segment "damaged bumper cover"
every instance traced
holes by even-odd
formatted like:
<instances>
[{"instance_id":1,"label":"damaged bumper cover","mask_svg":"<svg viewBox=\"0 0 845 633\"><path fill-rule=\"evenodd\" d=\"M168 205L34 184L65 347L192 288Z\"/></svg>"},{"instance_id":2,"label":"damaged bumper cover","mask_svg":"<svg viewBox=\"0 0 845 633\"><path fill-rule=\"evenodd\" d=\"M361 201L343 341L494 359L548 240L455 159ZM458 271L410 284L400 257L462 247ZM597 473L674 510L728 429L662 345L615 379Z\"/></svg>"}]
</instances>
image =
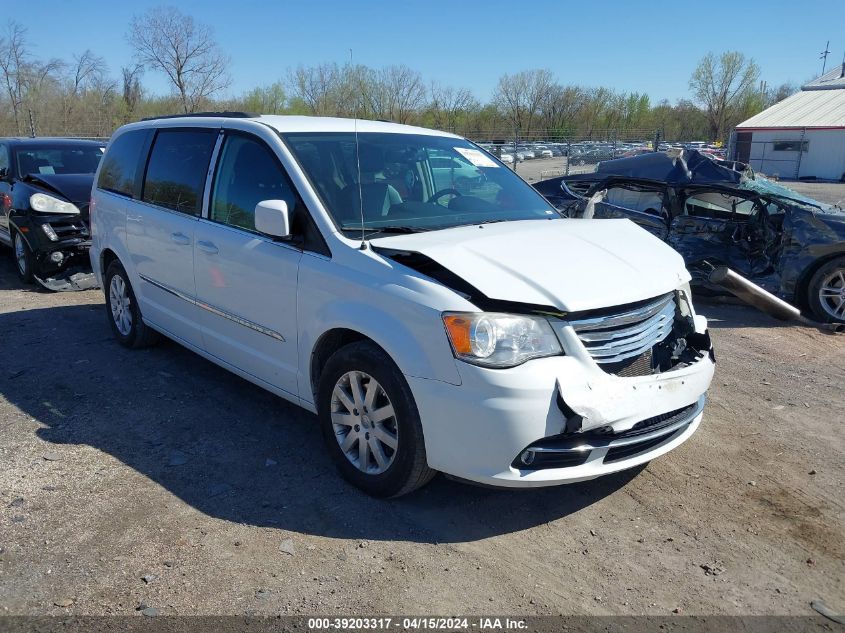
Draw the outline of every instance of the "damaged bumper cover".
<instances>
[{"instance_id":1,"label":"damaged bumper cover","mask_svg":"<svg viewBox=\"0 0 845 633\"><path fill-rule=\"evenodd\" d=\"M625 377L608 372L596 362L571 325L557 330L567 354L557 357L538 359L507 370L492 370L466 364L460 365L461 386L408 377L422 416L426 421L426 442L440 447L430 466L456 477L489 485L509 487L539 487L587 480L640 465L677 447L693 434L702 420L704 404L715 366L705 318L696 315L693 330L687 337L696 347L694 358L664 372Z\"/></svg>"},{"instance_id":2,"label":"damaged bumper cover","mask_svg":"<svg viewBox=\"0 0 845 633\"><path fill-rule=\"evenodd\" d=\"M93 272L84 270L82 267L73 267L48 276L42 277L35 275L35 279L45 288L52 291L58 292L91 290L99 287L99 283Z\"/></svg>"}]
</instances>

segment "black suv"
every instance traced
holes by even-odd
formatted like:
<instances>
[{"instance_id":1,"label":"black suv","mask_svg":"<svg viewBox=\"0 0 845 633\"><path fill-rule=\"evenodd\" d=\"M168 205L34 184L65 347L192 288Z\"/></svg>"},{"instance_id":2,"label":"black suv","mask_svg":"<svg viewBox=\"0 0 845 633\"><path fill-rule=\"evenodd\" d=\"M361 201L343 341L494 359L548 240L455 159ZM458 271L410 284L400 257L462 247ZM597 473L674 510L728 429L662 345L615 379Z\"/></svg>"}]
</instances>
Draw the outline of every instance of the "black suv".
<instances>
[{"instance_id":1,"label":"black suv","mask_svg":"<svg viewBox=\"0 0 845 633\"><path fill-rule=\"evenodd\" d=\"M104 152L105 142L56 138L0 138L0 244L11 245L21 280L28 283L36 279L48 288L56 290L76 289L89 286L93 278L89 273L88 250L90 243L88 224L89 203L94 173Z\"/></svg>"}]
</instances>

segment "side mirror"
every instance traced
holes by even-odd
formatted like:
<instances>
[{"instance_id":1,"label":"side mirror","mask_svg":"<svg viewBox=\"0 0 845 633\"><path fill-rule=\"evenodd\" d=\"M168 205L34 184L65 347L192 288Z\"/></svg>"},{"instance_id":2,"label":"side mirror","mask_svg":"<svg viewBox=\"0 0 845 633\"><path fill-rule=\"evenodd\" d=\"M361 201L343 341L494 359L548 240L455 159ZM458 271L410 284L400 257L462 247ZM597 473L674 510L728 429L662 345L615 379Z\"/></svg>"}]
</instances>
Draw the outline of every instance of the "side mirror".
<instances>
[{"instance_id":1,"label":"side mirror","mask_svg":"<svg viewBox=\"0 0 845 633\"><path fill-rule=\"evenodd\" d=\"M288 206L286 202L282 200L265 200L259 202L255 208L255 226L257 231L266 235L278 238L290 237L290 222Z\"/></svg>"}]
</instances>

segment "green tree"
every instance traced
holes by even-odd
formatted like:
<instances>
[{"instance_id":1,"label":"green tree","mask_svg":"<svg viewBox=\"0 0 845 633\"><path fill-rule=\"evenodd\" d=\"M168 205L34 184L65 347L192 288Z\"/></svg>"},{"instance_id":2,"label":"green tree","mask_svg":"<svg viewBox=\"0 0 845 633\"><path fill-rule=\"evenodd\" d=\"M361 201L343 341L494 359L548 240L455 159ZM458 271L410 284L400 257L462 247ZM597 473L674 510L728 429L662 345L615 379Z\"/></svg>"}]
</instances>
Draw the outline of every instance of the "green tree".
<instances>
[{"instance_id":1,"label":"green tree","mask_svg":"<svg viewBox=\"0 0 845 633\"><path fill-rule=\"evenodd\" d=\"M728 121L733 118L738 110L745 106L760 76L759 68L753 59L747 58L740 52L730 51L717 56L711 52L706 55L700 60L689 81L689 86L698 102L703 106L708 120L710 140L724 140L728 132Z\"/></svg>"}]
</instances>

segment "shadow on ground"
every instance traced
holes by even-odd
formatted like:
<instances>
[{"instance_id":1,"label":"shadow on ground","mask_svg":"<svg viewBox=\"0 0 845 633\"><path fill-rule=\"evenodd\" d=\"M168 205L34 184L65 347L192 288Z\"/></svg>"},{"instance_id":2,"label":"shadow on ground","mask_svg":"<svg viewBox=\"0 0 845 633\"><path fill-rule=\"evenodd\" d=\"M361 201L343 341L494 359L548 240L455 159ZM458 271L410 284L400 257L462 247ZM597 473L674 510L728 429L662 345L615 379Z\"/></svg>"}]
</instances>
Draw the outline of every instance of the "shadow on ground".
<instances>
[{"instance_id":1,"label":"shadow on ground","mask_svg":"<svg viewBox=\"0 0 845 633\"><path fill-rule=\"evenodd\" d=\"M4 334L0 392L12 404L43 426L35 432L43 440L58 445L89 445L112 456L158 484L189 505L210 516L244 524L277 527L297 532L343 538L406 540L421 542L450 542L469 541L525 529L566 516L612 494L636 476L637 470L573 486L524 491L501 491L470 486L439 477L423 490L397 501L372 500L343 481L326 455L314 416L237 377L167 340L151 350L128 351L113 342L102 304L33 309L0 314L0 329Z\"/></svg>"}]
</instances>

